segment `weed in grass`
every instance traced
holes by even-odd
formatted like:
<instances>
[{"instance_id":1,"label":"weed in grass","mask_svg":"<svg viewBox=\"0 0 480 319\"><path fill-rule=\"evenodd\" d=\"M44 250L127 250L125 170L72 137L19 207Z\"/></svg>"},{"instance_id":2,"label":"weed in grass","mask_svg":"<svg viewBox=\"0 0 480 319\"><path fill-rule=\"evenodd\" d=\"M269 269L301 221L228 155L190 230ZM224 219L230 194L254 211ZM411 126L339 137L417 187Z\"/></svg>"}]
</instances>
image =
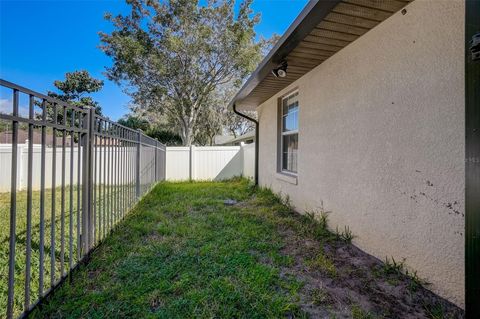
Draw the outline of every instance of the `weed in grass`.
<instances>
[{"instance_id":1,"label":"weed in grass","mask_svg":"<svg viewBox=\"0 0 480 319\"><path fill-rule=\"evenodd\" d=\"M383 265L383 271L385 275L399 275L403 274L404 269L405 265L405 259L402 259L402 261L398 262L393 258L395 257L391 257L391 261L388 257L385 258L385 262Z\"/></svg>"},{"instance_id":2,"label":"weed in grass","mask_svg":"<svg viewBox=\"0 0 480 319\"><path fill-rule=\"evenodd\" d=\"M331 303L331 298L327 291L324 289L318 288L314 288L311 292L310 296L312 301L312 304L318 306L327 304Z\"/></svg>"},{"instance_id":3,"label":"weed in grass","mask_svg":"<svg viewBox=\"0 0 480 319\"><path fill-rule=\"evenodd\" d=\"M273 252L268 255L276 266L287 267L293 265L294 261L293 257L291 256L281 254L277 252Z\"/></svg>"},{"instance_id":4,"label":"weed in grass","mask_svg":"<svg viewBox=\"0 0 480 319\"><path fill-rule=\"evenodd\" d=\"M296 213L291 205L289 195L284 196L280 193L275 195L271 190L264 188L258 188L254 202L257 207L260 205L268 205L267 212L263 215L267 215L273 211L276 213L270 217L275 223L294 230L300 235L323 241L333 239L334 235L328 230L328 216L329 212L323 210L323 207L319 212L313 211L308 211L303 214ZM319 219L316 218L320 215Z\"/></svg>"},{"instance_id":5,"label":"weed in grass","mask_svg":"<svg viewBox=\"0 0 480 319\"><path fill-rule=\"evenodd\" d=\"M417 271L409 271L407 268L405 271L405 275L409 278L409 282L407 287L410 292L412 293L417 291L420 286L426 286L430 284L430 283L425 280L421 278L417 275Z\"/></svg>"},{"instance_id":6,"label":"weed in grass","mask_svg":"<svg viewBox=\"0 0 480 319\"><path fill-rule=\"evenodd\" d=\"M319 223L322 228L327 229L328 227L328 216L329 212L323 211L321 211L320 216Z\"/></svg>"},{"instance_id":7,"label":"weed in grass","mask_svg":"<svg viewBox=\"0 0 480 319\"><path fill-rule=\"evenodd\" d=\"M306 218L307 222L318 225L323 230L327 231L328 227L328 216L330 213L330 211L326 211L323 206L323 201L321 201L320 207L318 211L313 210L311 211L306 211L304 214Z\"/></svg>"},{"instance_id":8,"label":"weed in grass","mask_svg":"<svg viewBox=\"0 0 480 319\"><path fill-rule=\"evenodd\" d=\"M344 231L339 231L338 226L336 228L335 235L337 239L343 241L347 243L351 243L354 237L355 237L348 226L346 226L344 227Z\"/></svg>"},{"instance_id":9,"label":"weed in grass","mask_svg":"<svg viewBox=\"0 0 480 319\"><path fill-rule=\"evenodd\" d=\"M342 240L348 243L351 243L354 237L353 233L351 231L348 226L345 226L345 229L343 233L342 234Z\"/></svg>"},{"instance_id":10,"label":"weed in grass","mask_svg":"<svg viewBox=\"0 0 480 319\"><path fill-rule=\"evenodd\" d=\"M308 211L303 214L297 214L292 216L294 223L293 228L297 229L301 235L313 238L313 239L322 240L328 239L332 237L332 234L328 231L326 223L327 223L327 219L325 215L320 215L323 216L320 221L315 217L319 214L314 211Z\"/></svg>"},{"instance_id":11,"label":"weed in grass","mask_svg":"<svg viewBox=\"0 0 480 319\"><path fill-rule=\"evenodd\" d=\"M319 224L325 229L329 228L328 227L328 215L332 212L325 210L323 200L320 203L320 213Z\"/></svg>"},{"instance_id":12,"label":"weed in grass","mask_svg":"<svg viewBox=\"0 0 480 319\"><path fill-rule=\"evenodd\" d=\"M256 194L254 201L252 202L255 206L263 208L267 208L269 212L275 211L277 213L283 216L290 216L292 212L292 208L283 204L284 200L281 193L277 194L274 193L269 189L265 187L257 187Z\"/></svg>"},{"instance_id":13,"label":"weed in grass","mask_svg":"<svg viewBox=\"0 0 480 319\"><path fill-rule=\"evenodd\" d=\"M317 222L316 221L315 216L315 212L313 211L308 211L304 213L305 216L308 222L313 223Z\"/></svg>"},{"instance_id":14,"label":"weed in grass","mask_svg":"<svg viewBox=\"0 0 480 319\"><path fill-rule=\"evenodd\" d=\"M353 319L372 319L376 317L371 313L362 309L359 305L355 304L354 304L352 305L351 306L351 314Z\"/></svg>"},{"instance_id":15,"label":"weed in grass","mask_svg":"<svg viewBox=\"0 0 480 319\"><path fill-rule=\"evenodd\" d=\"M304 216L304 220L305 224L315 225L315 227L317 227L326 232L328 228L328 216L329 212L322 211L316 212L318 211L306 211L303 216Z\"/></svg>"},{"instance_id":16,"label":"weed in grass","mask_svg":"<svg viewBox=\"0 0 480 319\"><path fill-rule=\"evenodd\" d=\"M285 290L290 292L295 298L301 288L303 288L304 284L304 283L298 280L294 275L290 274L286 274L281 278L283 279L280 283L280 287Z\"/></svg>"},{"instance_id":17,"label":"weed in grass","mask_svg":"<svg viewBox=\"0 0 480 319\"><path fill-rule=\"evenodd\" d=\"M423 307L427 315L427 318L432 319L449 319L453 318L453 315L447 313L447 312L444 306L440 303L424 303Z\"/></svg>"},{"instance_id":18,"label":"weed in grass","mask_svg":"<svg viewBox=\"0 0 480 319\"><path fill-rule=\"evenodd\" d=\"M155 312L163 306L162 295L161 291L157 290L154 290L149 296L148 300L149 300L150 307L152 312Z\"/></svg>"},{"instance_id":19,"label":"weed in grass","mask_svg":"<svg viewBox=\"0 0 480 319\"><path fill-rule=\"evenodd\" d=\"M341 236L342 234L339 230L338 225L335 230L335 233L334 234L337 240L341 240Z\"/></svg>"},{"instance_id":20,"label":"weed in grass","mask_svg":"<svg viewBox=\"0 0 480 319\"><path fill-rule=\"evenodd\" d=\"M317 270L322 272L332 277L336 277L337 275L337 270L332 260L323 254L318 254L315 258L307 260L306 261L305 263L309 268Z\"/></svg>"},{"instance_id":21,"label":"weed in grass","mask_svg":"<svg viewBox=\"0 0 480 319\"><path fill-rule=\"evenodd\" d=\"M395 275L395 277L388 278L387 282L393 285L397 285L400 281L400 276L404 275L409 279L407 289L412 293L416 292L419 287L427 285L430 283L419 277L416 271L412 270L408 270L405 264L405 258L398 262L392 256L390 260L387 256L382 270L384 275Z\"/></svg>"},{"instance_id":22,"label":"weed in grass","mask_svg":"<svg viewBox=\"0 0 480 319\"><path fill-rule=\"evenodd\" d=\"M302 310L298 304L297 304L292 303L288 305L282 310L284 311L286 315L285 316L286 318L299 319L308 319L309 317L307 313Z\"/></svg>"}]
</instances>

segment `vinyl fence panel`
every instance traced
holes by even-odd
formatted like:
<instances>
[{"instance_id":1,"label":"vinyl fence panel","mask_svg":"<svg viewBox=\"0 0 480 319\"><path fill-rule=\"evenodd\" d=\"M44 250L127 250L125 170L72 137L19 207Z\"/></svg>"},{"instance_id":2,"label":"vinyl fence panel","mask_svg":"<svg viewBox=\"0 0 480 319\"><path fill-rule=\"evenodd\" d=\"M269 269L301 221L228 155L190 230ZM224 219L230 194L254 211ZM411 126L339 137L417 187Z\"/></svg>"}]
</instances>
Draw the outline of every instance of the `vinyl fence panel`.
<instances>
[{"instance_id":1,"label":"vinyl fence panel","mask_svg":"<svg viewBox=\"0 0 480 319\"><path fill-rule=\"evenodd\" d=\"M100 180L100 175L105 169L108 163L101 160L107 155L111 155L115 158L125 157L125 162L128 163L134 162L137 150L136 147L127 147L120 149L114 147L104 146L97 146L95 149L95 166L98 168L95 173L96 179ZM12 150L11 144L0 144L0 187L0 192L10 192L10 187ZM28 174L28 144L18 144L17 171L17 190L27 190ZM81 185L83 181L77 181L78 157L78 147L74 147L72 151L70 147L65 147L65 158L70 159L72 152L74 160L72 163L72 170L70 170L70 160L65 161L65 185L69 187L71 180L75 184L79 183ZM150 148L146 146L143 151L145 155L142 159L142 182L147 185L155 176L146 176L151 168L155 166L155 148ZM45 174L45 183L47 187L52 184L52 170L55 171L55 180L59 182L62 178L62 168L59 164L54 170L50 164L44 168ZM41 144L33 144L32 151L32 164L33 172L40 172L41 168ZM127 166L118 167L118 183L127 184L134 181L134 177L126 174ZM40 190L40 174L32 174L32 190L36 191ZM53 163L53 148L47 146L45 149L45 163ZM62 163L63 152L61 147L57 147L55 153L56 163ZM159 162L164 158L157 155L157 164L165 165ZM107 185L112 183L111 179L101 182ZM82 155L82 147L80 147L80 158ZM73 173L70 179L70 171Z\"/></svg>"},{"instance_id":2,"label":"vinyl fence panel","mask_svg":"<svg viewBox=\"0 0 480 319\"><path fill-rule=\"evenodd\" d=\"M196 146L186 147L166 147L166 153L167 168L166 171L166 179L170 181L193 180L222 180L231 178L237 176L243 176L249 178L253 178L255 157L254 150L254 144L239 146L204 146L200 147Z\"/></svg>"},{"instance_id":3,"label":"vinyl fence panel","mask_svg":"<svg viewBox=\"0 0 480 319\"><path fill-rule=\"evenodd\" d=\"M253 180L255 176L255 144L253 143L251 144L246 144L242 146L243 158L243 176L245 177Z\"/></svg>"}]
</instances>

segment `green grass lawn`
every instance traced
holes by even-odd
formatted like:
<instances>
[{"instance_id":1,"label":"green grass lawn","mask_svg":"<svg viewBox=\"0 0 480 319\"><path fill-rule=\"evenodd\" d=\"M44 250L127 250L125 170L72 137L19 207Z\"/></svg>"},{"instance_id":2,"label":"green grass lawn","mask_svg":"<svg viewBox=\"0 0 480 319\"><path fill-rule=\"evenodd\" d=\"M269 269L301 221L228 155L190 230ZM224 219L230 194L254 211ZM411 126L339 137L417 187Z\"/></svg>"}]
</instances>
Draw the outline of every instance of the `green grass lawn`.
<instances>
[{"instance_id":1,"label":"green grass lawn","mask_svg":"<svg viewBox=\"0 0 480 319\"><path fill-rule=\"evenodd\" d=\"M15 312L17 315L21 313L24 301L26 250L26 219L27 193L24 191L17 192L16 251L15 259L16 263L15 272ZM0 302L1 316L4 316L7 302L8 265L9 251L9 237L10 193L0 193ZM40 244L40 191L35 191L32 195L32 246L30 291L32 303L39 296L39 268L40 258L39 254ZM51 265L50 261L51 241L51 222L52 196L51 189L47 189L45 193L44 260L44 290L48 289L50 283ZM55 209L55 231L56 247L55 252L56 258L55 271L57 278L60 276L60 239L61 225L60 221L61 211L61 205L57 203ZM69 230L70 222L70 214L68 210L70 204L70 200L67 195L66 202L65 225L64 225L66 242L65 251L65 260L68 270L69 254L69 247L68 243L70 236ZM73 218L73 232L72 237L76 239L76 192L74 192L73 203L74 207ZM76 260L77 245L74 239L72 252L74 261ZM59 189L56 189L56 196L60 196Z\"/></svg>"},{"instance_id":2,"label":"green grass lawn","mask_svg":"<svg viewBox=\"0 0 480 319\"><path fill-rule=\"evenodd\" d=\"M197 317L244 318L281 317L288 313L299 314L300 310L296 302L296 293L301 285L295 278L281 278L278 267L260 262L261 256L272 256L280 262L284 262L280 255L282 241L273 223L259 215L281 205L274 200L271 206L259 207L257 212L246 210L239 206L224 206L224 200L230 198L245 202L252 195L253 189L243 180L225 183L196 183L160 184L138 204L130 215L96 252L88 264L75 274L73 284L66 284L56 292L50 302L46 303L41 312L36 312L33 317L87 317L100 318L129 317L133 318L148 317L176 318Z\"/></svg>"},{"instance_id":3,"label":"green grass lawn","mask_svg":"<svg viewBox=\"0 0 480 319\"><path fill-rule=\"evenodd\" d=\"M312 214L300 215L292 211L287 201L280 199L267 190L254 188L244 180L234 180L229 182L160 183L132 210L128 216L92 255L90 260L73 274L72 282L65 282L51 297L32 313L32 318L307 318L379 318L384 317L399 318L407 312L413 317L442 318L444 314L461 317L462 311L417 284L418 282L398 271L387 271L389 267L350 244L351 234L333 234L326 229L326 215L319 215L320 219L318 223ZM238 203L229 207L224 204L225 199L235 199Z\"/></svg>"},{"instance_id":4,"label":"green grass lawn","mask_svg":"<svg viewBox=\"0 0 480 319\"><path fill-rule=\"evenodd\" d=\"M15 266L15 299L14 304L15 314L18 315L23 311L25 283L26 245L26 231L27 191L17 191L16 243ZM0 193L0 319L4 316L6 311L7 297L9 242L10 193ZM32 303L39 297L40 232L40 192L35 190L32 194L32 240L30 294L30 299ZM69 239L72 238L72 262L73 266L78 261L77 248L77 188L73 187L72 207L74 211L70 214L70 202L69 189L67 185L65 195L64 236L64 273L68 273L70 260L70 250ZM51 263L51 233L52 189L45 189L45 205L44 216L45 220L44 233L44 279L43 292L50 288ZM55 193L55 247L54 251L55 257L54 267L55 281L61 277L61 188L56 188ZM112 187L110 191L112 197L116 190L120 196L121 189ZM100 210L103 201L97 200L96 205ZM72 232L70 235L70 215L72 223Z\"/></svg>"}]
</instances>

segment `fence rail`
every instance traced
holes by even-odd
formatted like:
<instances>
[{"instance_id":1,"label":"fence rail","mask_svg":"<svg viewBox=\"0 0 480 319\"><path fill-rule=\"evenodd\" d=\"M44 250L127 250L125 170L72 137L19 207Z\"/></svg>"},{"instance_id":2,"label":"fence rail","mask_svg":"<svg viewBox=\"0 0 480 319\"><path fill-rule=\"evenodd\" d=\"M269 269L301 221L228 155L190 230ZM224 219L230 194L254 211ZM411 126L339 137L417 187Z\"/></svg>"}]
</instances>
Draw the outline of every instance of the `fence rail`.
<instances>
[{"instance_id":1,"label":"fence rail","mask_svg":"<svg viewBox=\"0 0 480 319\"><path fill-rule=\"evenodd\" d=\"M0 193L0 198L4 207L0 208L0 224L6 224L8 215L8 228L0 225L0 274L0 308L7 318L26 315L43 298L62 282L70 273L108 234L143 194L147 192L157 181L165 180L166 149L164 145L140 132L123 126L95 113L95 109L84 109L0 79L0 89L9 91L11 98L11 112L0 111L0 122L9 124L11 128L10 185L10 193ZM19 127L28 132L28 141L19 143ZM19 102L22 98L28 101L22 111L28 110L28 114L20 114ZM34 134L40 134L40 144L34 145ZM21 165L26 165L26 174L20 175ZM8 256L8 260L2 260L3 256ZM3 200L6 194L10 198Z\"/></svg>"}]
</instances>

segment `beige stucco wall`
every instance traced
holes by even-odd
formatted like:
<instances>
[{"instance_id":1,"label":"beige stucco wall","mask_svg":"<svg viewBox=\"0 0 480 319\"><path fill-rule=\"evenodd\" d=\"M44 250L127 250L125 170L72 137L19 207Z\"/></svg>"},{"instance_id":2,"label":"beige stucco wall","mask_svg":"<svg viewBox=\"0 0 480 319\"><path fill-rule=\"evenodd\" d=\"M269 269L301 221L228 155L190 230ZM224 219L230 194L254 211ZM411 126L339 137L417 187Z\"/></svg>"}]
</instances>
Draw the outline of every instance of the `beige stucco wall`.
<instances>
[{"instance_id":1,"label":"beige stucco wall","mask_svg":"<svg viewBox=\"0 0 480 319\"><path fill-rule=\"evenodd\" d=\"M260 184L289 195L296 208L301 211L319 209L323 200L324 208L330 212L331 227L348 225L356 237L353 242L367 252L383 260L389 255L398 260L405 258L407 265L432 284L430 289L461 306L464 305L464 53L464 1L416 0L407 6L407 15L397 13L259 107L260 129ZM298 186L280 179L276 172L277 136L277 98L295 88L299 88L300 109L299 118L299 145Z\"/></svg>"}]
</instances>

